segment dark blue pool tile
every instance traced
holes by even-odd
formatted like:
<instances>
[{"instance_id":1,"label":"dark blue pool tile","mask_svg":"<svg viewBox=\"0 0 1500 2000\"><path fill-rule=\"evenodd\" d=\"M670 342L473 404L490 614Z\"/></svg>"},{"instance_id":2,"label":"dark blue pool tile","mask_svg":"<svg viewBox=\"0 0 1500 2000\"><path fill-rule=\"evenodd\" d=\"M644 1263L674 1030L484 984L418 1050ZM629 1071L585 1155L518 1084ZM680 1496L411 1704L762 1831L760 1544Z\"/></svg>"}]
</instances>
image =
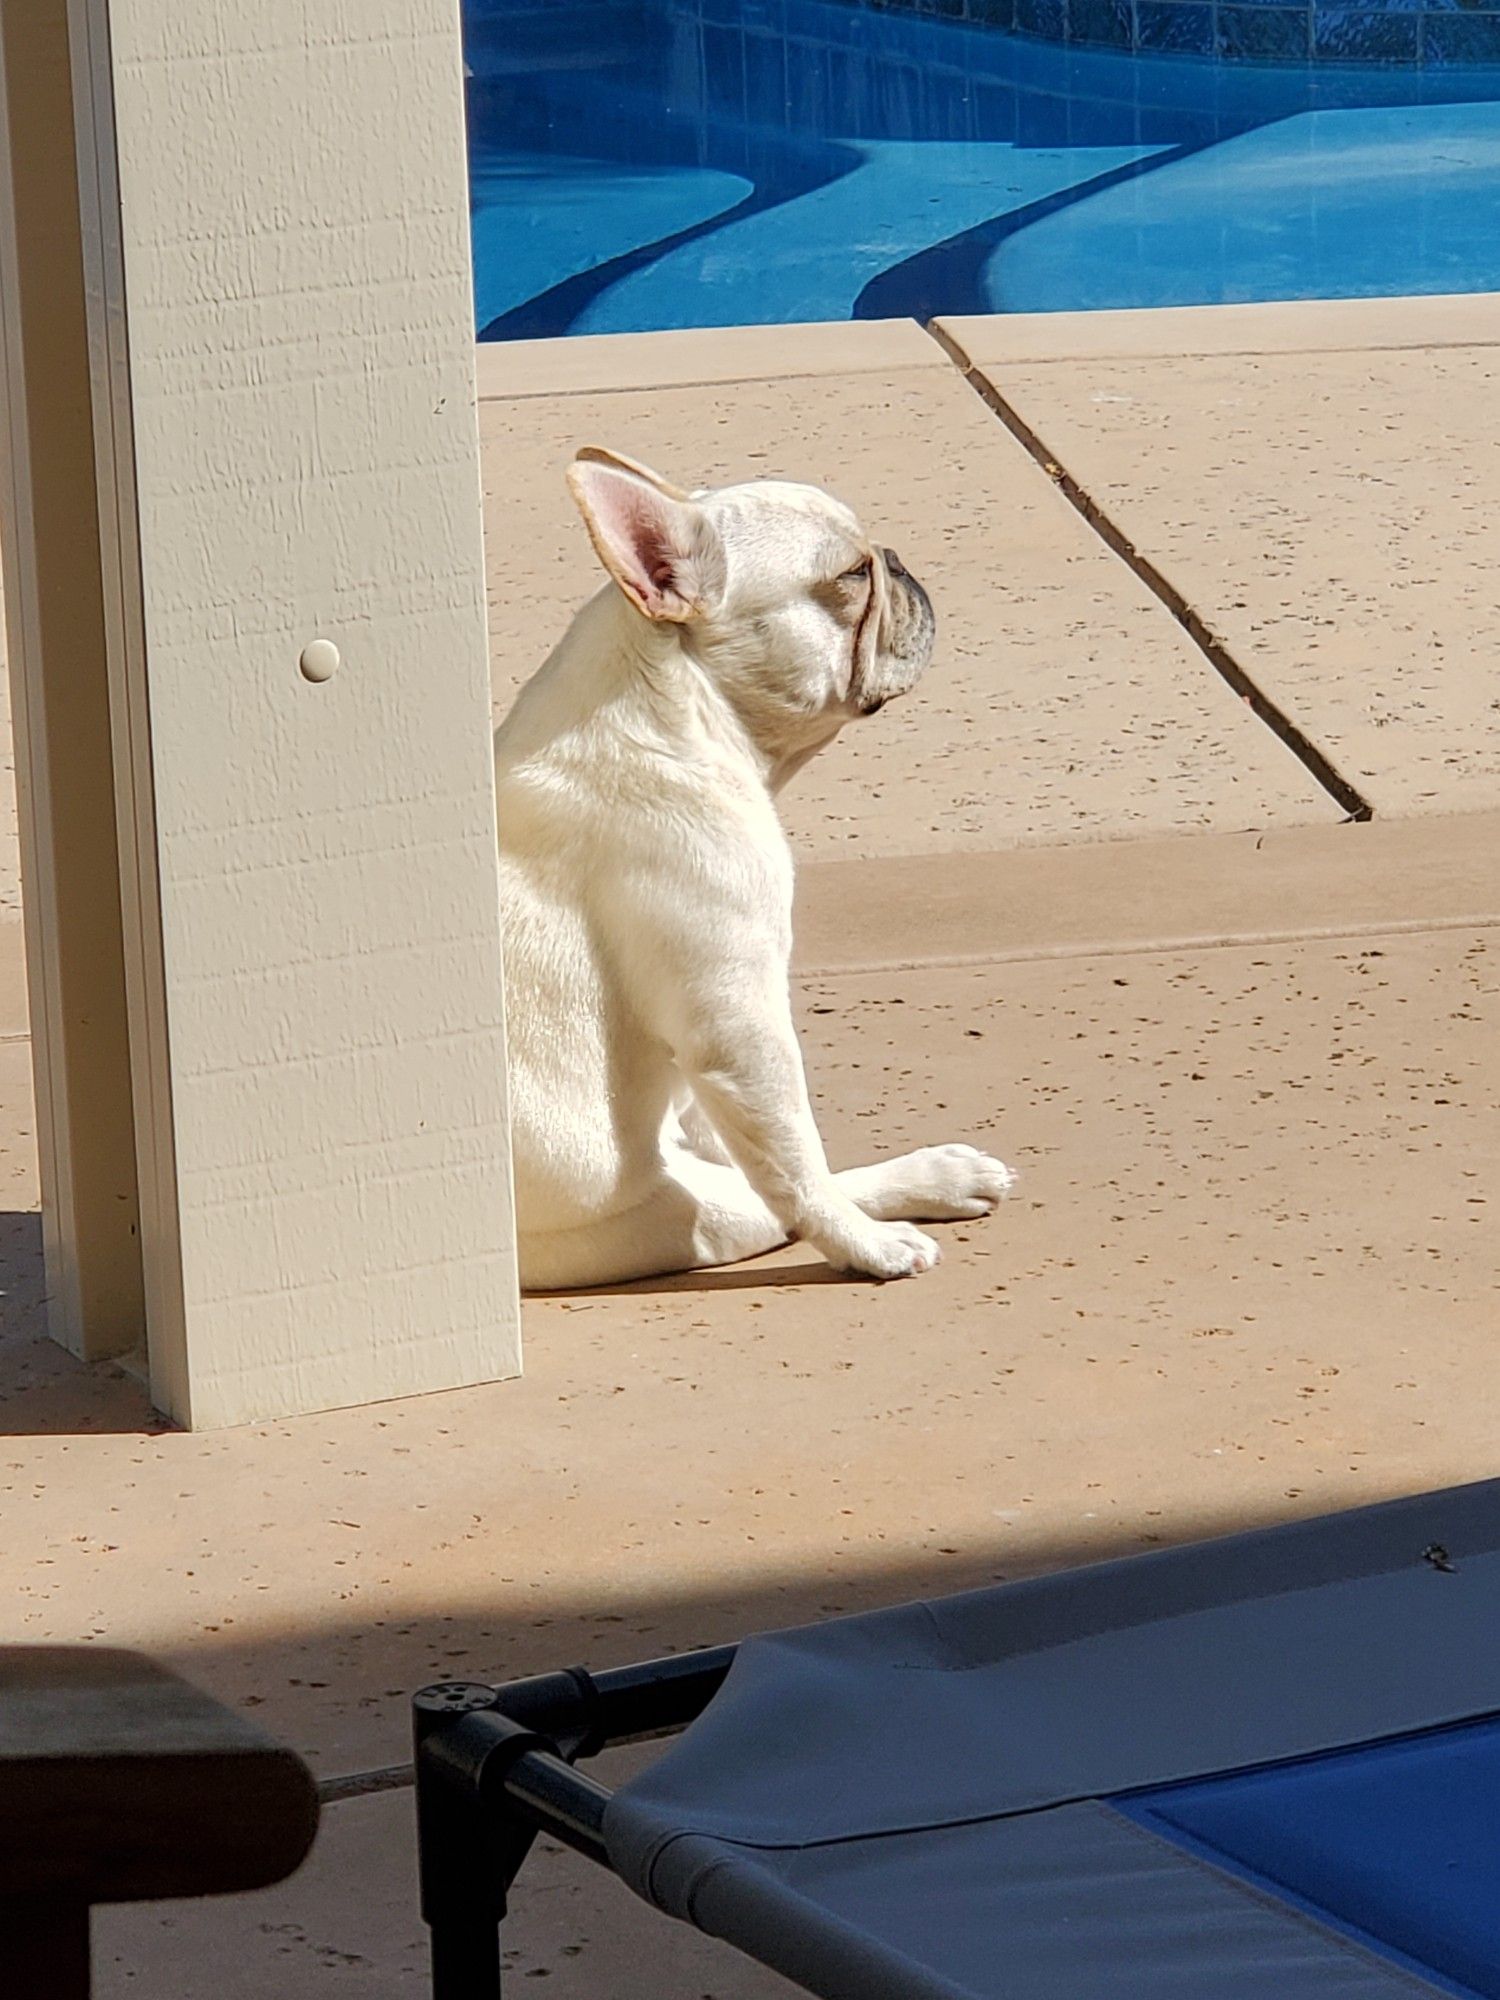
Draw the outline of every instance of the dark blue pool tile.
<instances>
[{"instance_id":1,"label":"dark blue pool tile","mask_svg":"<svg viewBox=\"0 0 1500 2000\"><path fill-rule=\"evenodd\" d=\"M1220 6L1217 11L1217 51L1226 57L1295 60L1306 59L1310 53L1310 10L1306 7Z\"/></svg>"},{"instance_id":2,"label":"dark blue pool tile","mask_svg":"<svg viewBox=\"0 0 1500 2000\"><path fill-rule=\"evenodd\" d=\"M874 96L873 79L876 66L874 58L863 50L851 49L844 56L839 66L836 82L839 106L846 133L850 136L863 136L869 131L874 114L873 108Z\"/></svg>"},{"instance_id":3,"label":"dark blue pool tile","mask_svg":"<svg viewBox=\"0 0 1500 2000\"><path fill-rule=\"evenodd\" d=\"M784 37L786 32L786 15L785 0L743 0L731 18L734 24L746 31L761 31Z\"/></svg>"},{"instance_id":4,"label":"dark blue pool tile","mask_svg":"<svg viewBox=\"0 0 1500 2000\"><path fill-rule=\"evenodd\" d=\"M1500 13L1428 13L1423 16L1422 56L1425 62L1437 65L1500 62Z\"/></svg>"},{"instance_id":5,"label":"dark blue pool tile","mask_svg":"<svg viewBox=\"0 0 1500 2000\"><path fill-rule=\"evenodd\" d=\"M1093 46L1130 48L1133 24L1130 0L1068 0L1068 37L1071 42Z\"/></svg>"},{"instance_id":6,"label":"dark blue pool tile","mask_svg":"<svg viewBox=\"0 0 1500 2000\"><path fill-rule=\"evenodd\" d=\"M793 130L820 131L827 129L832 106L837 98L832 82L832 63L827 45L796 40L788 44L787 77L787 97L789 117Z\"/></svg>"},{"instance_id":7,"label":"dark blue pool tile","mask_svg":"<svg viewBox=\"0 0 1500 2000\"><path fill-rule=\"evenodd\" d=\"M933 40L934 16L916 12L911 0L904 0L900 8L888 3L883 11L865 14L866 22L871 31L870 48L883 59L921 64L933 62Z\"/></svg>"},{"instance_id":8,"label":"dark blue pool tile","mask_svg":"<svg viewBox=\"0 0 1500 2000\"><path fill-rule=\"evenodd\" d=\"M1419 54L1420 18L1417 14L1334 6L1319 6L1314 13L1314 51L1318 58L1375 62L1414 62Z\"/></svg>"},{"instance_id":9,"label":"dark blue pool tile","mask_svg":"<svg viewBox=\"0 0 1500 2000\"><path fill-rule=\"evenodd\" d=\"M970 93L974 114L973 131L976 138L985 142L1015 144L1018 138L1018 92L1014 86L1005 82L977 81L971 87Z\"/></svg>"},{"instance_id":10,"label":"dark blue pool tile","mask_svg":"<svg viewBox=\"0 0 1500 2000\"><path fill-rule=\"evenodd\" d=\"M965 0L965 17L978 25L1009 31L1015 27L1016 0Z\"/></svg>"},{"instance_id":11,"label":"dark blue pool tile","mask_svg":"<svg viewBox=\"0 0 1500 2000\"><path fill-rule=\"evenodd\" d=\"M1141 49L1154 52L1185 53L1208 56L1214 52L1214 30L1213 7L1203 4L1191 4L1191 0L1137 0L1137 42Z\"/></svg>"},{"instance_id":12,"label":"dark blue pool tile","mask_svg":"<svg viewBox=\"0 0 1500 2000\"><path fill-rule=\"evenodd\" d=\"M926 135L922 112L924 73L901 63L886 63L879 66L874 78L875 98L874 102L875 124L870 136L884 140L907 141Z\"/></svg>"},{"instance_id":13,"label":"dark blue pool tile","mask_svg":"<svg viewBox=\"0 0 1500 2000\"><path fill-rule=\"evenodd\" d=\"M757 115L753 122L764 122L768 111L775 113L773 123L783 124L787 82L787 43L784 36L757 32L745 35L744 66L746 103Z\"/></svg>"},{"instance_id":14,"label":"dark blue pool tile","mask_svg":"<svg viewBox=\"0 0 1500 2000\"><path fill-rule=\"evenodd\" d=\"M1020 148L1054 149L1069 145L1069 122L1072 105L1069 99L1051 94L1024 89L1018 93L1014 143Z\"/></svg>"},{"instance_id":15,"label":"dark blue pool tile","mask_svg":"<svg viewBox=\"0 0 1500 2000\"><path fill-rule=\"evenodd\" d=\"M731 29L705 23L700 30L709 109L744 122L744 39Z\"/></svg>"},{"instance_id":16,"label":"dark blue pool tile","mask_svg":"<svg viewBox=\"0 0 1500 2000\"><path fill-rule=\"evenodd\" d=\"M860 0L845 0L843 4L825 13L820 12L817 27L819 36L830 48L868 47L873 26L870 14Z\"/></svg>"},{"instance_id":17,"label":"dark blue pool tile","mask_svg":"<svg viewBox=\"0 0 1500 2000\"><path fill-rule=\"evenodd\" d=\"M1015 0L1015 27L1018 32L1042 36L1060 42L1064 36L1065 9L1064 0Z\"/></svg>"}]
</instances>

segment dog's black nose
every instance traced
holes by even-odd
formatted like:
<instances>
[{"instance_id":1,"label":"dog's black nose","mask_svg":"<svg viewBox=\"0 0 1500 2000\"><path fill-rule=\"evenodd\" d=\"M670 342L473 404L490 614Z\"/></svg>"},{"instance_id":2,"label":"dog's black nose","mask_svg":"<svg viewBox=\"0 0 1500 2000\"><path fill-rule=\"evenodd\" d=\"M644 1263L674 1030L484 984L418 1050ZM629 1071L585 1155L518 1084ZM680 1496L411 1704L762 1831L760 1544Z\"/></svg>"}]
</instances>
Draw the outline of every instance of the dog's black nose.
<instances>
[{"instance_id":1,"label":"dog's black nose","mask_svg":"<svg viewBox=\"0 0 1500 2000\"><path fill-rule=\"evenodd\" d=\"M882 554L889 573L894 579L903 579L909 574L896 552L888 548L884 548Z\"/></svg>"}]
</instances>

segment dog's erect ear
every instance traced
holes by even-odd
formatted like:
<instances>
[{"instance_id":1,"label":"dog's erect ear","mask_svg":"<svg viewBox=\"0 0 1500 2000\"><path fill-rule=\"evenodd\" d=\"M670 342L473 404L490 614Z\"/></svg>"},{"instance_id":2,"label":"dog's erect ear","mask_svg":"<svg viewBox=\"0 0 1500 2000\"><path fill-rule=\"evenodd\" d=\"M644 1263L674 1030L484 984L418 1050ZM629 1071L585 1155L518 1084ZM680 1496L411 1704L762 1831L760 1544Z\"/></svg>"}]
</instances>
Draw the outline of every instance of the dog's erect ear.
<instances>
[{"instance_id":1,"label":"dog's erect ear","mask_svg":"<svg viewBox=\"0 0 1500 2000\"><path fill-rule=\"evenodd\" d=\"M650 619L683 623L711 608L722 594L726 576L723 546L701 507L651 474L610 453L592 448L580 453L567 475L569 488L606 570L631 602Z\"/></svg>"},{"instance_id":2,"label":"dog's erect ear","mask_svg":"<svg viewBox=\"0 0 1500 2000\"><path fill-rule=\"evenodd\" d=\"M630 474L649 485L670 499L683 502L690 498L690 494L651 468L625 455L600 446L583 446L574 455L578 462L610 467Z\"/></svg>"}]
</instances>

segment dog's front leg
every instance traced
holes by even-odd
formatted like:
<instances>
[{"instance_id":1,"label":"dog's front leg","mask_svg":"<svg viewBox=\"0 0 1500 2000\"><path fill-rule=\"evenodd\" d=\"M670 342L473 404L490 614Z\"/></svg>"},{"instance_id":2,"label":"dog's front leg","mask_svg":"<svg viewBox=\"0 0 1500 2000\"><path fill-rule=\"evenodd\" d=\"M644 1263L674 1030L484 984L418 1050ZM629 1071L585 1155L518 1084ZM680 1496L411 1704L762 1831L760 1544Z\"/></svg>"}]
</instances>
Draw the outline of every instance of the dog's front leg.
<instances>
[{"instance_id":1,"label":"dog's front leg","mask_svg":"<svg viewBox=\"0 0 1500 2000\"><path fill-rule=\"evenodd\" d=\"M699 1102L751 1187L789 1234L811 1243L837 1268L880 1278L910 1276L930 1269L940 1258L937 1243L907 1222L876 1220L849 1197L830 1170L814 1117L781 969L741 967L738 979L716 983L713 1007L695 1009L676 1025L675 1054Z\"/></svg>"},{"instance_id":2,"label":"dog's front leg","mask_svg":"<svg viewBox=\"0 0 1500 2000\"><path fill-rule=\"evenodd\" d=\"M633 1016L663 1045L754 1196L786 1234L809 1242L837 1268L880 1278L907 1277L931 1269L941 1258L937 1244L910 1222L870 1215L833 1176L813 1116L790 1002L791 870L785 851L754 849L733 837L744 832L733 820L700 846L676 850L673 877L664 880L659 865L620 868L598 909Z\"/></svg>"}]
</instances>

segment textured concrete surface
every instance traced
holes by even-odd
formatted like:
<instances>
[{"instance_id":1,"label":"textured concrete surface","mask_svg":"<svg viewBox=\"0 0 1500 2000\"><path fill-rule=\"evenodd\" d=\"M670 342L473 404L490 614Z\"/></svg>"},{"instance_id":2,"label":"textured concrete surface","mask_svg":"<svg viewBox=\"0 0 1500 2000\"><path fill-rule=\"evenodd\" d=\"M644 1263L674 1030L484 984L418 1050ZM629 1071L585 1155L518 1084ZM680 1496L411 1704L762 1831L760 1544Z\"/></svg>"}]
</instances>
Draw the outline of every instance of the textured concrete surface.
<instances>
[{"instance_id":1,"label":"textured concrete surface","mask_svg":"<svg viewBox=\"0 0 1500 2000\"><path fill-rule=\"evenodd\" d=\"M1066 363L1018 357L1016 332L987 322L954 321L952 334L1002 398L1140 552L1170 578L1263 693L1275 699L1379 813L1447 812L1500 806L1500 697L1494 674L1500 619L1493 574L1494 465L1500 461L1500 314L1487 299L1437 313L1430 345L1366 350L1348 345L1355 315L1343 312L1336 345L1317 346L1327 306L1301 324L1301 308L1239 308L1218 352L1139 352L1145 331L1099 329L1091 353L1076 336ZM1204 314L1173 313L1185 349ZM1410 337L1421 301L1405 301L1400 321ZM1247 346L1258 315L1265 329L1257 349Z\"/></svg>"},{"instance_id":2,"label":"textured concrete surface","mask_svg":"<svg viewBox=\"0 0 1500 2000\"><path fill-rule=\"evenodd\" d=\"M1093 360L1101 358L1167 358L1337 351L1367 353L1385 350L1494 344L1500 329L1500 297L1494 294L1460 294L1066 313L944 317L940 322L973 355L988 363ZM1348 448L1358 449L1351 431Z\"/></svg>"},{"instance_id":3,"label":"textured concrete surface","mask_svg":"<svg viewBox=\"0 0 1500 2000\"><path fill-rule=\"evenodd\" d=\"M628 452L691 486L760 475L802 477L839 491L925 582L939 611L939 655L916 693L845 735L788 789L785 818L808 856L989 851L1021 844L1331 821L1338 810L1295 759L1247 712L1149 591L1109 554L949 364L904 360L918 334L908 329L900 365L818 379L783 373L721 386L540 395L532 360L523 397L483 402L487 537L497 708L536 667L600 575L562 479L577 446L595 441ZM609 350L608 377L637 373L641 342L626 339L618 364ZM843 328L846 343L868 331L877 357L897 346L890 328ZM776 342L754 343L767 367Z\"/></svg>"},{"instance_id":4,"label":"textured concrete surface","mask_svg":"<svg viewBox=\"0 0 1500 2000\"><path fill-rule=\"evenodd\" d=\"M914 320L890 320L672 331L484 344L477 349L476 384L481 401L538 395L701 386L797 376L846 377L865 373L949 366L940 348Z\"/></svg>"},{"instance_id":5,"label":"textured concrete surface","mask_svg":"<svg viewBox=\"0 0 1500 2000\"><path fill-rule=\"evenodd\" d=\"M104 1912L95 1924L96 1991L112 2000L149 1994L180 2000L285 2000L305 1994L348 2000L426 2000L426 1947L412 1872L400 1860L410 1849L410 1799L405 1795L350 1803L330 1819L308 1864L283 1890L245 1900L227 1923L225 1905L187 1903ZM620 1883L545 1843L534 1852L506 1939L505 1967L522 1993L543 1993L550 2000L790 2000L801 1991L725 1947L651 1915ZM625 1760L608 1758L592 1768L610 1783L618 1779Z\"/></svg>"},{"instance_id":6,"label":"textured concrete surface","mask_svg":"<svg viewBox=\"0 0 1500 2000\"><path fill-rule=\"evenodd\" d=\"M1023 1195L987 1224L946 1229L939 1271L902 1288L837 1283L800 1248L739 1270L530 1305L524 1383L205 1438L153 1432L137 1391L17 1337L6 1352L3 1579L22 1635L91 1632L151 1647L309 1750L325 1771L385 1764L403 1754L405 1690L435 1673L507 1674L575 1657L603 1663L803 1616L1443 1483L1490 1469L1500 1396L1494 1367L1497 933L1455 932L802 977L799 1006L825 1128L841 1162L925 1138L985 1137L1025 1170ZM409 1844L396 1802L332 1808L318 1875L230 1913L146 1912L110 1919L122 1993L130 1971L177 1995L291 1992L414 1993ZM621 1948L606 1897L586 1923L573 1862L544 1870L526 1899L530 1961L570 1977L568 1947Z\"/></svg>"},{"instance_id":7,"label":"textured concrete surface","mask_svg":"<svg viewBox=\"0 0 1500 2000\"><path fill-rule=\"evenodd\" d=\"M875 875L860 861L806 863L798 872L794 961L804 970L883 968L1204 947L1228 941L1282 943L1299 938L1392 935L1415 930L1481 929L1500 921L1500 814L1414 821L1375 821L1329 830L1303 829L1070 848L1031 848L1004 856L887 857Z\"/></svg>"},{"instance_id":8,"label":"textured concrete surface","mask_svg":"<svg viewBox=\"0 0 1500 2000\"><path fill-rule=\"evenodd\" d=\"M115 1370L87 1371L43 1342L35 1308L8 1315L0 1425L21 1439L0 1479L7 1529L0 1570L16 1588L18 1630L49 1634L97 1606L123 1644L175 1636L233 1690L248 1646L264 1663L331 1650L349 1664L400 1656L398 1682L377 1666L324 1689L268 1672L265 1719L318 1747L325 1768L384 1760L405 1722L382 1693L448 1657L395 1641L408 1605L462 1613L486 1628L486 1665L516 1671L557 1649L525 1615L539 1589L581 1621L569 1641L614 1658L666 1632L662 1608L707 1594L779 1593L808 1561L827 1574L905 1568L949 1544L981 1571L1002 1544L1024 1557L1136 1533L1133 1505L1179 1480L1176 1532L1212 1523L1221 1490L1232 1510L1275 1511L1288 1483L1321 1500L1348 1497L1340 1455L1196 1485L1205 1429L1255 1432L1291 1391L1280 1376L1308 1329L1349 1358L1322 1444L1379 1441L1381 1479L1455 1469L1492 1414L1493 1222L1485 1208L1500 1129L1492 1088L1499 977L1491 927L1052 958L1040 918L1033 960L803 972L797 981L805 1046L830 1148L839 1164L931 1139L983 1138L1024 1169L1023 1193L986 1224L944 1229L948 1258L930 1278L894 1288L836 1281L800 1247L741 1269L532 1304L526 1381L224 1434L155 1433L139 1390ZM1387 1362L1419 1333L1425 1381L1454 1390L1443 1434L1413 1443L1408 1404L1351 1412L1390 1385ZM1121 1444L1096 1518L1073 1505L1094 1471L1055 1452L1081 1426ZM23 1049L4 1051L4 1130L29 1127ZM1222 1371L1190 1343L1202 1325L1223 1326L1233 1395L1212 1415ZM1018 1493L1042 1513L999 1531L993 1523ZM18 1142L9 1165L21 1214L31 1193ZM1103 1356L1121 1372L1105 1397L1087 1387ZM616 1633L587 1606L635 1616L643 1629ZM703 1636L738 1611L705 1609ZM913 1451L925 1437L947 1469Z\"/></svg>"},{"instance_id":9,"label":"textured concrete surface","mask_svg":"<svg viewBox=\"0 0 1500 2000\"><path fill-rule=\"evenodd\" d=\"M838 1280L798 1246L746 1267L528 1304L524 1381L227 1433L187 1436L162 1427L128 1373L81 1367L46 1340L18 923L0 920L0 1576L17 1634L144 1645L299 1745L324 1773L387 1765L405 1755L407 1693L434 1675L502 1676L579 1659L602 1665L786 1622L1489 1474L1500 1415L1493 1197L1500 1166L1500 817L1486 811L1345 827L1295 789L1265 824L1225 807L1295 762L1210 679L1165 612L1102 547L971 393L884 328L880 364L819 388L735 375L720 384L639 394L640 355L615 351L616 392L486 404L492 615L515 651L591 581L556 475L580 414L629 418L610 442L675 454L667 470L709 479L754 449L791 454L816 478L850 467L950 610L951 648L920 695L805 774L796 998L822 1124L838 1164L927 1139L982 1139L1024 1170L1020 1195L986 1223L939 1228L946 1259L923 1280L882 1288ZM304 1873L262 1897L104 1913L97 1925L100 1994L198 2000L419 2000L425 1982L407 1793L333 1806ZM515 1973L561 2000L778 2000L792 1989L714 1945L662 1924L573 1857L541 1852L524 1880L509 1938ZM1130 690L1181 686L1181 718L1113 776ZM1016 744L1034 816L1013 809L994 744ZM1352 468L1386 419L1375 404L1339 447ZM1014 644L1030 664L1000 700L998 657ZM1033 586L994 589L1008 547Z\"/></svg>"}]
</instances>

